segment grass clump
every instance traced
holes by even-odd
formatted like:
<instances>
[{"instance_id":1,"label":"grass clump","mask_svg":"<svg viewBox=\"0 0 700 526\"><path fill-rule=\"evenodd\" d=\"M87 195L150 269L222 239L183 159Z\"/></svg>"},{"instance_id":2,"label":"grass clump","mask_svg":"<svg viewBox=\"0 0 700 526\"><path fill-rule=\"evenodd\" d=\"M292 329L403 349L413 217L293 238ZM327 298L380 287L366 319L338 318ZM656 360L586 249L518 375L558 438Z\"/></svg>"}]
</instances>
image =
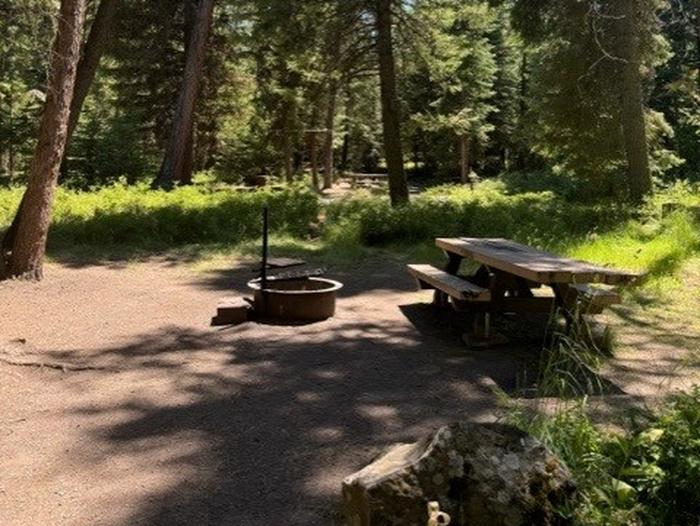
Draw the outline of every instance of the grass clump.
<instances>
[{"instance_id":1,"label":"grass clump","mask_svg":"<svg viewBox=\"0 0 700 526\"><path fill-rule=\"evenodd\" d=\"M700 386L687 393L676 395L654 416L644 420L644 424L633 424L633 430L625 434L612 434L601 431L587 415L585 401L549 416L539 413L535 415L516 409L507 416L510 422L538 438L569 466L579 489L579 499L562 512L579 525L663 525L696 526L700 517L700 410Z\"/></svg>"},{"instance_id":2,"label":"grass clump","mask_svg":"<svg viewBox=\"0 0 700 526\"><path fill-rule=\"evenodd\" d=\"M556 324L557 316L553 316L549 324L552 329L545 339L545 344L541 356L538 374L537 391L540 396L553 396L562 398L579 397L594 394L602 394L606 392L606 383L599 373L600 366L604 358L611 356L613 352L614 338L610 328L600 325L593 325L576 311L570 315L570 322L563 327Z\"/></svg>"}]
</instances>

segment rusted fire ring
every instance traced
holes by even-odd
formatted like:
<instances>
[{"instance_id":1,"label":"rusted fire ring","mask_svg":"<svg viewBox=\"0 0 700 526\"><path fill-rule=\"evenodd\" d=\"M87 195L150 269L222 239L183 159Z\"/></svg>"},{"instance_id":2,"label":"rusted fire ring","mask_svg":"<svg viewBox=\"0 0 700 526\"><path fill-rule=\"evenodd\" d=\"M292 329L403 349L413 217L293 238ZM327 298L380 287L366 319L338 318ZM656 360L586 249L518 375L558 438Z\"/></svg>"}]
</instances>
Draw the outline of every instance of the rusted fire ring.
<instances>
[{"instance_id":1,"label":"rusted fire ring","mask_svg":"<svg viewBox=\"0 0 700 526\"><path fill-rule=\"evenodd\" d=\"M279 280L267 279L267 288L261 291L261 282L260 278L248 281L248 287L254 291L254 308L256 315L262 318L290 322L308 322L324 320L331 317L335 314L336 302L336 293L344 286L340 282L326 278L318 277Z\"/></svg>"}]
</instances>

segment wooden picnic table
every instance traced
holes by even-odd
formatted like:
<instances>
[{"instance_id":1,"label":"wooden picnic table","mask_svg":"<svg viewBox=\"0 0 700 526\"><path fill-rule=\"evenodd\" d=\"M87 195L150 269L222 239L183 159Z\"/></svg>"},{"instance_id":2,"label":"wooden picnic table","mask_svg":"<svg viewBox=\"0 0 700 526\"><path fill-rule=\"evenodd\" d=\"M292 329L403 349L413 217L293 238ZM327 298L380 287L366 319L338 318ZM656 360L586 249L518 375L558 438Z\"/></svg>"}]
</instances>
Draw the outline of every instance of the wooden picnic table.
<instances>
[{"instance_id":1,"label":"wooden picnic table","mask_svg":"<svg viewBox=\"0 0 700 526\"><path fill-rule=\"evenodd\" d=\"M388 173L346 173L345 176L351 180L351 186L355 187L358 183L375 182L383 181L388 179Z\"/></svg>"},{"instance_id":2,"label":"wooden picnic table","mask_svg":"<svg viewBox=\"0 0 700 526\"><path fill-rule=\"evenodd\" d=\"M436 238L436 245L444 250L450 259L461 262L462 258L470 258L489 267L541 284L571 284L602 283L610 285L616 285L628 283L639 276L636 274L556 255L503 238Z\"/></svg>"},{"instance_id":3,"label":"wooden picnic table","mask_svg":"<svg viewBox=\"0 0 700 526\"><path fill-rule=\"evenodd\" d=\"M638 274L614 269L591 263L560 256L502 238L436 238L436 245L444 251L448 260L443 270L427 265L409 265L409 270L418 281L422 288L435 289L435 303L440 306L452 305L456 309L486 314L486 323L491 312L549 312L554 305L560 308L569 322L575 310L584 309L586 313L597 314L607 306L620 301L619 295L610 288L591 287L592 283L614 286L624 285L638 278ZM470 259L480 266L471 276L458 275L463 259ZM544 285L552 288L553 296L537 295L532 292Z\"/></svg>"}]
</instances>

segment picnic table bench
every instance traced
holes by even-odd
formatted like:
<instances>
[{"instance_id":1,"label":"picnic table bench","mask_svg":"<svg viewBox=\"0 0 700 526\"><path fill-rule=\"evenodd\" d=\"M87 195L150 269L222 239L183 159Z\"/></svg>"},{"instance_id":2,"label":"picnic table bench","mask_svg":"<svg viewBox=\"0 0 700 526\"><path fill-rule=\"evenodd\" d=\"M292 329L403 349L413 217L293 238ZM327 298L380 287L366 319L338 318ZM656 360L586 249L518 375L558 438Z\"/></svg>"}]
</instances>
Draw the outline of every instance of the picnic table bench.
<instances>
[{"instance_id":1,"label":"picnic table bench","mask_svg":"<svg viewBox=\"0 0 700 526\"><path fill-rule=\"evenodd\" d=\"M364 184L376 182L380 182L384 181L388 179L388 173L346 173L345 176L350 179L351 185L353 188L359 184Z\"/></svg>"},{"instance_id":2,"label":"picnic table bench","mask_svg":"<svg viewBox=\"0 0 700 526\"><path fill-rule=\"evenodd\" d=\"M458 311L468 311L483 315L483 334L488 337L489 315L493 313L551 312L554 307L560 308L569 322L575 314L597 314L610 305L620 302L620 296L612 287L626 284L636 279L639 275L553 254L509 240L500 238L436 238L436 245L444 251L448 259L443 270L430 265L414 264L408 265L408 270L415 278L422 289L435 289L434 303L441 307L450 305ZM458 275L463 259L470 259L478 264L478 269L473 274L466 276ZM553 295L535 294L533 290L544 286L551 287ZM593 286L594 283L605 285L609 288Z\"/></svg>"}]
</instances>

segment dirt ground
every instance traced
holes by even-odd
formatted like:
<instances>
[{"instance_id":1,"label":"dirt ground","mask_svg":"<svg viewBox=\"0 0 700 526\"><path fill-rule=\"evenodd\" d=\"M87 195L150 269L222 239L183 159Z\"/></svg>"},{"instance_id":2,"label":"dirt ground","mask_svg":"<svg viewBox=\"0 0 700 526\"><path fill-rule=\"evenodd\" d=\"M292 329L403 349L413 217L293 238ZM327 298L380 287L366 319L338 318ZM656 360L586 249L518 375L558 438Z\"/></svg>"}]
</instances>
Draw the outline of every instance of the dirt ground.
<instances>
[{"instance_id":1,"label":"dirt ground","mask_svg":"<svg viewBox=\"0 0 700 526\"><path fill-rule=\"evenodd\" d=\"M413 284L398 263L359 261L352 271L329 273L344 282L336 318L321 323L292 327L249 324L217 329L208 325L219 297L243 292L250 269L200 272L170 260L125 265L91 266L48 265L43 283L0 283L0 376L0 523L4 526L268 525L281 526L342 524L337 504L341 479L364 465L388 445L409 440L454 419L491 420L500 412L495 387L510 393L524 381L537 363L537 345L515 344L492 350L469 350L459 341L463 327L458 319L438 320L427 303L430 293L414 291ZM668 311L650 308L648 312L620 309L615 321L623 326L621 355L607 366L608 377L622 393L610 399L654 397L695 381L697 371L687 357L700 340L695 327L672 325L674 318ZM60 368L11 365L5 362L40 363Z\"/></svg>"}]
</instances>

